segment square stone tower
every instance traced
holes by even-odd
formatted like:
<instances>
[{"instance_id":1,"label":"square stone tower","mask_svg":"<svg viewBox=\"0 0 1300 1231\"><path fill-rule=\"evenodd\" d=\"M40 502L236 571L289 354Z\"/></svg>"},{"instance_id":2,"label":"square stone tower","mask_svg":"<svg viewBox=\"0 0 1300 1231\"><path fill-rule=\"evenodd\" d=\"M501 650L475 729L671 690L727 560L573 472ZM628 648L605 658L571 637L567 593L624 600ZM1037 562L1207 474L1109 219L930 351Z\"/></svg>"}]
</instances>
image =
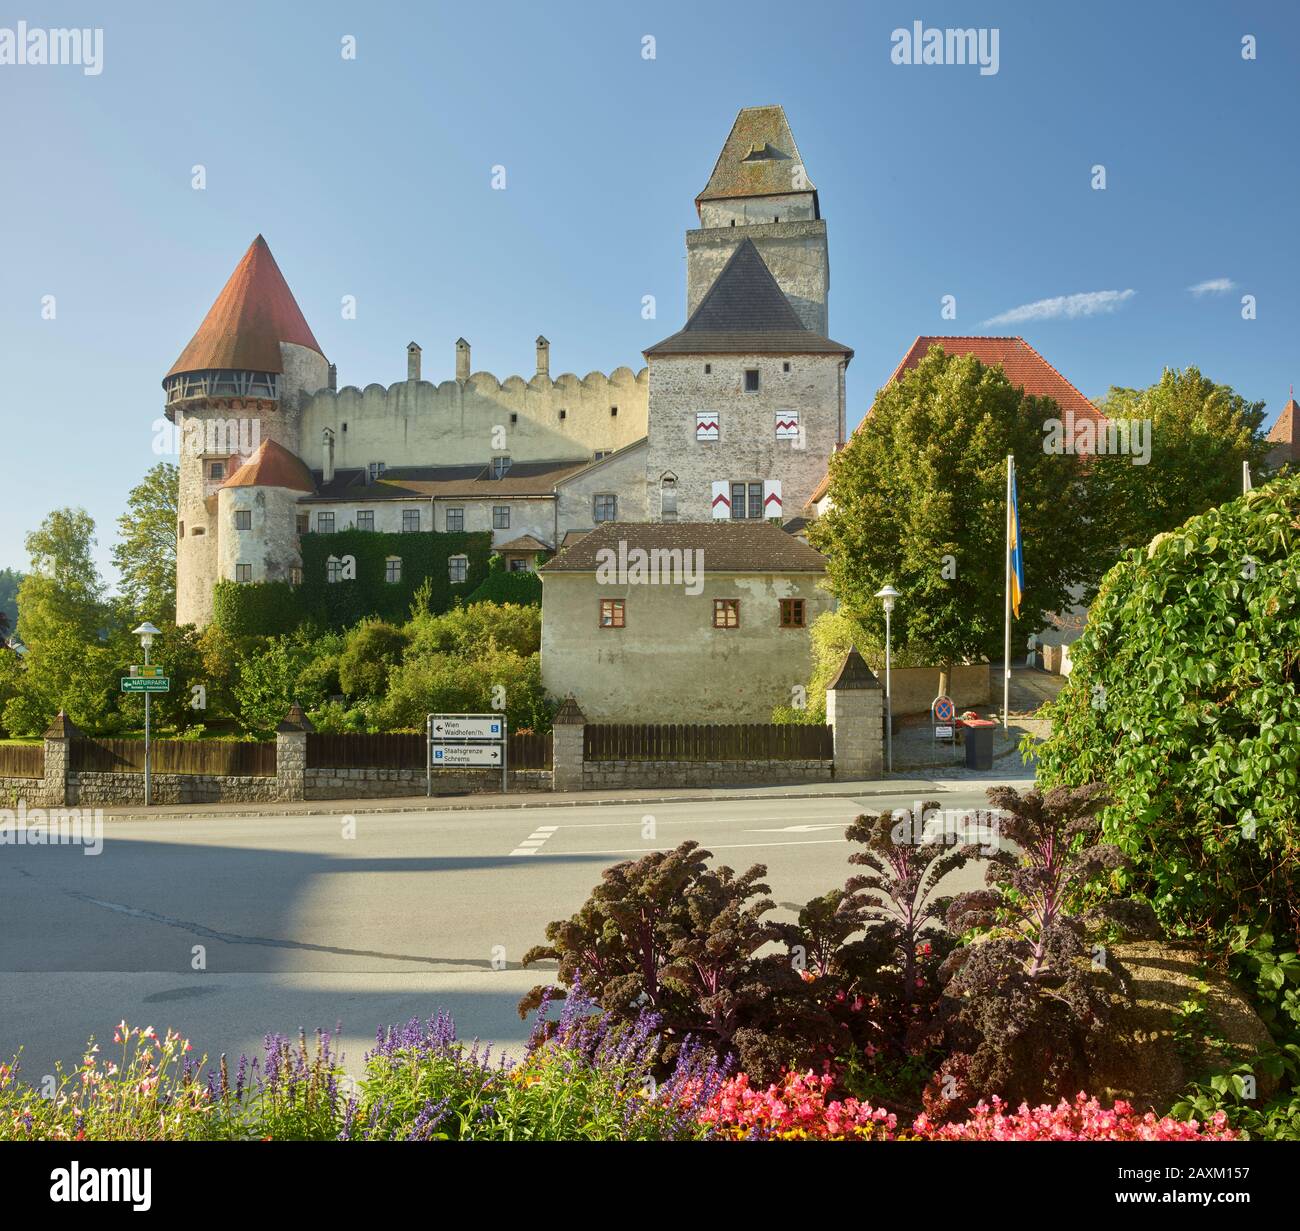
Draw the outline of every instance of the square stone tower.
<instances>
[{"instance_id":1,"label":"square stone tower","mask_svg":"<svg viewBox=\"0 0 1300 1231\"><path fill-rule=\"evenodd\" d=\"M687 316L693 314L743 238L751 240L807 330L824 336L828 330L829 271L826 226L820 215L818 193L808 174L781 106L762 106L740 110L704 190L695 199L701 228L687 232Z\"/></svg>"}]
</instances>

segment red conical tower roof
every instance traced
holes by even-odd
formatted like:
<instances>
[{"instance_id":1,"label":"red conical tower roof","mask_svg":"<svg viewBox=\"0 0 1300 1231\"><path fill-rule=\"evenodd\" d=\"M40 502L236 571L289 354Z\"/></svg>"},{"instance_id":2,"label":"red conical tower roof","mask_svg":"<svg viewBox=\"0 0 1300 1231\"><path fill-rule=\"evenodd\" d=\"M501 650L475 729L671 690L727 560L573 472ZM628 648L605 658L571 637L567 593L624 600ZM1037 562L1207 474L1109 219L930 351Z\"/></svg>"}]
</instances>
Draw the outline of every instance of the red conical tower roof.
<instances>
[{"instance_id":1,"label":"red conical tower roof","mask_svg":"<svg viewBox=\"0 0 1300 1231\"><path fill-rule=\"evenodd\" d=\"M167 375L213 369L226 369L278 373L282 371L280 342L297 344L323 355L263 236L257 235L212 306L198 330Z\"/></svg>"},{"instance_id":2,"label":"red conical tower roof","mask_svg":"<svg viewBox=\"0 0 1300 1231\"><path fill-rule=\"evenodd\" d=\"M1292 390L1291 395L1278 418L1268 433L1266 439L1285 449L1290 461L1300 460L1300 408L1297 404Z\"/></svg>"},{"instance_id":3,"label":"red conical tower roof","mask_svg":"<svg viewBox=\"0 0 1300 1231\"><path fill-rule=\"evenodd\" d=\"M314 493L315 485L310 472L304 462L289 450L272 439L267 438L253 453L222 485L226 488L249 487L277 487Z\"/></svg>"}]
</instances>

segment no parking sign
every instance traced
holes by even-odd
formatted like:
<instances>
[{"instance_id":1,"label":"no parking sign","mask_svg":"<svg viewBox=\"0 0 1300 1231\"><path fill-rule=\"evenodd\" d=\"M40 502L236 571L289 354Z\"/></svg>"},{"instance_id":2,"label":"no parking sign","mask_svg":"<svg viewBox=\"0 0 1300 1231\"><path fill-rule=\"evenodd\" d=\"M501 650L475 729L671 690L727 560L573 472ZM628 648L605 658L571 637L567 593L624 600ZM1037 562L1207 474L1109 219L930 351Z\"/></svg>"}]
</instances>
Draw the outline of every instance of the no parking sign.
<instances>
[{"instance_id":1,"label":"no parking sign","mask_svg":"<svg viewBox=\"0 0 1300 1231\"><path fill-rule=\"evenodd\" d=\"M932 703L933 736L935 740L953 740L955 732L954 722L955 716L955 706L951 698L944 696L939 696Z\"/></svg>"}]
</instances>

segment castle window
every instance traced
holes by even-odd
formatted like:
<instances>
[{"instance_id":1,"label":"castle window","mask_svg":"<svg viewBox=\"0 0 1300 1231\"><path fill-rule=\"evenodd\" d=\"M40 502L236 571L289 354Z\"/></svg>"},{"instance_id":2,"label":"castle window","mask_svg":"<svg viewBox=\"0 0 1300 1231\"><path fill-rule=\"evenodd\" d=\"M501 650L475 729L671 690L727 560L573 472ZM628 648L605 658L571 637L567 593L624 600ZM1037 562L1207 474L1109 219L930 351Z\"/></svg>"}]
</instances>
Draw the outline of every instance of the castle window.
<instances>
[{"instance_id":1,"label":"castle window","mask_svg":"<svg viewBox=\"0 0 1300 1231\"><path fill-rule=\"evenodd\" d=\"M610 455L614 450L596 450L594 453L593 460L598 461Z\"/></svg>"},{"instance_id":2,"label":"castle window","mask_svg":"<svg viewBox=\"0 0 1300 1231\"><path fill-rule=\"evenodd\" d=\"M184 521L178 523L178 538L183 538L185 533Z\"/></svg>"},{"instance_id":3,"label":"castle window","mask_svg":"<svg viewBox=\"0 0 1300 1231\"><path fill-rule=\"evenodd\" d=\"M665 475L661 480L661 521L677 521L677 501L676 478L672 475Z\"/></svg>"},{"instance_id":4,"label":"castle window","mask_svg":"<svg viewBox=\"0 0 1300 1231\"><path fill-rule=\"evenodd\" d=\"M513 572L527 572L532 571L529 562L526 558L516 557L510 559L508 566L508 571Z\"/></svg>"},{"instance_id":5,"label":"castle window","mask_svg":"<svg viewBox=\"0 0 1300 1231\"><path fill-rule=\"evenodd\" d=\"M356 515L356 527L359 530L372 531L375 529L375 515L373 510L359 510Z\"/></svg>"},{"instance_id":6,"label":"castle window","mask_svg":"<svg viewBox=\"0 0 1300 1231\"><path fill-rule=\"evenodd\" d=\"M610 411L611 417L616 417L618 414L618 406L611 406Z\"/></svg>"},{"instance_id":7,"label":"castle window","mask_svg":"<svg viewBox=\"0 0 1300 1231\"><path fill-rule=\"evenodd\" d=\"M332 512L317 512L316 528L318 533L333 533L335 528L335 514Z\"/></svg>"},{"instance_id":8,"label":"castle window","mask_svg":"<svg viewBox=\"0 0 1300 1231\"><path fill-rule=\"evenodd\" d=\"M342 561L336 557L331 556L326 560L327 583L332 584L340 582L342 578Z\"/></svg>"},{"instance_id":9,"label":"castle window","mask_svg":"<svg viewBox=\"0 0 1300 1231\"><path fill-rule=\"evenodd\" d=\"M759 391L760 384L759 369L745 369L744 374L744 391L747 393L755 393Z\"/></svg>"},{"instance_id":10,"label":"castle window","mask_svg":"<svg viewBox=\"0 0 1300 1231\"><path fill-rule=\"evenodd\" d=\"M803 628L805 624L805 599L780 599L779 623L781 628Z\"/></svg>"},{"instance_id":11,"label":"castle window","mask_svg":"<svg viewBox=\"0 0 1300 1231\"><path fill-rule=\"evenodd\" d=\"M593 519L596 524L617 520L617 496L613 494L598 494L593 497Z\"/></svg>"},{"instance_id":12,"label":"castle window","mask_svg":"<svg viewBox=\"0 0 1300 1231\"><path fill-rule=\"evenodd\" d=\"M559 419L562 420L566 419L567 415L567 411L564 409L559 409Z\"/></svg>"},{"instance_id":13,"label":"castle window","mask_svg":"<svg viewBox=\"0 0 1300 1231\"><path fill-rule=\"evenodd\" d=\"M464 507L452 507L445 510L445 528L447 532L461 532L464 528Z\"/></svg>"},{"instance_id":14,"label":"castle window","mask_svg":"<svg viewBox=\"0 0 1300 1231\"><path fill-rule=\"evenodd\" d=\"M237 563L235 567L235 581L238 583L248 583L252 581L252 573L251 564Z\"/></svg>"},{"instance_id":15,"label":"castle window","mask_svg":"<svg viewBox=\"0 0 1300 1231\"><path fill-rule=\"evenodd\" d=\"M368 471L369 481L373 483L379 479L386 471L386 463L381 461L368 463Z\"/></svg>"},{"instance_id":16,"label":"castle window","mask_svg":"<svg viewBox=\"0 0 1300 1231\"><path fill-rule=\"evenodd\" d=\"M402 575L402 561L400 557L391 556L386 558L385 567L385 581L391 584L400 583Z\"/></svg>"},{"instance_id":17,"label":"castle window","mask_svg":"<svg viewBox=\"0 0 1300 1231\"><path fill-rule=\"evenodd\" d=\"M511 424L516 424L518 421L518 415L515 411L510 414L510 420Z\"/></svg>"},{"instance_id":18,"label":"castle window","mask_svg":"<svg viewBox=\"0 0 1300 1231\"><path fill-rule=\"evenodd\" d=\"M493 479L503 479L509 470L511 465L511 458L508 456L500 456L492 458L492 475Z\"/></svg>"},{"instance_id":19,"label":"castle window","mask_svg":"<svg viewBox=\"0 0 1300 1231\"><path fill-rule=\"evenodd\" d=\"M251 510L240 509L235 511L234 520L234 528L237 530L252 530L252 523Z\"/></svg>"},{"instance_id":20,"label":"castle window","mask_svg":"<svg viewBox=\"0 0 1300 1231\"><path fill-rule=\"evenodd\" d=\"M509 506L493 506L493 529L508 529L510 525L510 510Z\"/></svg>"},{"instance_id":21,"label":"castle window","mask_svg":"<svg viewBox=\"0 0 1300 1231\"><path fill-rule=\"evenodd\" d=\"M599 628L625 628L625 599L601 599L600 603Z\"/></svg>"},{"instance_id":22,"label":"castle window","mask_svg":"<svg viewBox=\"0 0 1300 1231\"><path fill-rule=\"evenodd\" d=\"M209 463L209 478L212 480L222 480L225 476L225 463L218 461Z\"/></svg>"},{"instance_id":23,"label":"castle window","mask_svg":"<svg viewBox=\"0 0 1300 1231\"><path fill-rule=\"evenodd\" d=\"M191 532L192 537L202 537L205 533L205 527L195 527Z\"/></svg>"},{"instance_id":24,"label":"castle window","mask_svg":"<svg viewBox=\"0 0 1300 1231\"><path fill-rule=\"evenodd\" d=\"M450 584L460 584L466 582L468 574L468 558L463 555L457 555L449 558L448 563Z\"/></svg>"},{"instance_id":25,"label":"castle window","mask_svg":"<svg viewBox=\"0 0 1300 1231\"><path fill-rule=\"evenodd\" d=\"M420 510L418 509L404 509L402 512L402 531L405 533L420 531Z\"/></svg>"},{"instance_id":26,"label":"castle window","mask_svg":"<svg viewBox=\"0 0 1300 1231\"><path fill-rule=\"evenodd\" d=\"M763 482L747 482L731 482L731 519L761 519L763 511Z\"/></svg>"},{"instance_id":27,"label":"castle window","mask_svg":"<svg viewBox=\"0 0 1300 1231\"><path fill-rule=\"evenodd\" d=\"M713 628L739 628L739 599L733 598L713 599Z\"/></svg>"},{"instance_id":28,"label":"castle window","mask_svg":"<svg viewBox=\"0 0 1300 1231\"><path fill-rule=\"evenodd\" d=\"M303 571L301 566L293 566L290 570L290 584L293 586L300 586L303 581Z\"/></svg>"},{"instance_id":29,"label":"castle window","mask_svg":"<svg viewBox=\"0 0 1300 1231\"><path fill-rule=\"evenodd\" d=\"M712 368L711 363L704 363L704 372L706 375L711 374Z\"/></svg>"},{"instance_id":30,"label":"castle window","mask_svg":"<svg viewBox=\"0 0 1300 1231\"><path fill-rule=\"evenodd\" d=\"M308 533L310 528L310 514L299 514L296 518L297 533L302 534Z\"/></svg>"},{"instance_id":31,"label":"castle window","mask_svg":"<svg viewBox=\"0 0 1300 1231\"><path fill-rule=\"evenodd\" d=\"M783 372L789 373L791 369L790 363L786 360L783 364Z\"/></svg>"}]
</instances>

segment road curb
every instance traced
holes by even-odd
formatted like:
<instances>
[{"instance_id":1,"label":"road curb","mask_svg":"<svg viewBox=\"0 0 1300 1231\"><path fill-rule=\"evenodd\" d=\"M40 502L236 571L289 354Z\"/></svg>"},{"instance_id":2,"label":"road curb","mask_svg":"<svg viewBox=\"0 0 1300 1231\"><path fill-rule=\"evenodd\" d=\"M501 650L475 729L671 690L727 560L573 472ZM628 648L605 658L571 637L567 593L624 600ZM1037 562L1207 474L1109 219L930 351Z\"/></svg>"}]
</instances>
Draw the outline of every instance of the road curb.
<instances>
[{"instance_id":1,"label":"road curb","mask_svg":"<svg viewBox=\"0 0 1300 1231\"><path fill-rule=\"evenodd\" d=\"M902 783L918 781L909 777L894 784L879 782L867 789L807 791L676 796L657 794L623 796L615 798L557 800L546 792L538 792L530 797L485 804L467 796L454 802L437 802L437 796L415 802L412 797L347 802L320 801L321 806L279 813L253 808L215 812L199 810L185 813L105 812L103 820L127 822L198 821L259 818L269 820L340 815L427 813L451 813L469 811L642 805L658 803L698 803L738 801L836 799L897 795ZM953 793L955 786L943 787L930 783L926 789L937 794ZM971 779L972 784L982 779Z\"/></svg>"}]
</instances>

